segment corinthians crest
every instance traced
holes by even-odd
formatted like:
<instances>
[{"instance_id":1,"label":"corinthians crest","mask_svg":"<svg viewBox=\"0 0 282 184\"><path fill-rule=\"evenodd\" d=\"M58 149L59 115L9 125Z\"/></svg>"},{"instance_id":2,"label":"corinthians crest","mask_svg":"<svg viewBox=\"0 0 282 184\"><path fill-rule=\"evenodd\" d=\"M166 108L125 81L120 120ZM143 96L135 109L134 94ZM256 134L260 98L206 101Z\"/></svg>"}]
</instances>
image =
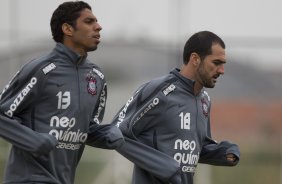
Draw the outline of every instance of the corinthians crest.
<instances>
[{"instance_id":1,"label":"corinthians crest","mask_svg":"<svg viewBox=\"0 0 282 184\"><path fill-rule=\"evenodd\" d=\"M96 86L97 81L96 81L94 73L91 71L87 74L86 79L88 81L87 85L87 89L88 93L90 93L92 95L96 95L97 91L97 84Z\"/></svg>"},{"instance_id":2,"label":"corinthians crest","mask_svg":"<svg viewBox=\"0 0 282 184\"><path fill-rule=\"evenodd\" d=\"M208 115L208 103L205 98L202 98L201 101L202 105L202 109L203 113L207 119Z\"/></svg>"}]
</instances>

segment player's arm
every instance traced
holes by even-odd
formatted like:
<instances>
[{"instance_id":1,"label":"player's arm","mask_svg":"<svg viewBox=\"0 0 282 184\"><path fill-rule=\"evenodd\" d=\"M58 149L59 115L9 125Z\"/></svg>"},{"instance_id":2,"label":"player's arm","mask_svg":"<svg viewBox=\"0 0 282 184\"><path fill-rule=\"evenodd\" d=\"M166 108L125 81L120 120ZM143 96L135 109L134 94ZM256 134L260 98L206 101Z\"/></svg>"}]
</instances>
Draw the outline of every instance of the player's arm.
<instances>
[{"instance_id":1,"label":"player's arm","mask_svg":"<svg viewBox=\"0 0 282 184\"><path fill-rule=\"evenodd\" d=\"M206 144L203 148L201 152L199 162L213 165L224 166L234 166L238 164L240 158L240 154L239 147L235 144L231 143L227 141L223 141L219 143L214 142L216 141L210 140L209 138L205 138L207 139Z\"/></svg>"},{"instance_id":2,"label":"player's arm","mask_svg":"<svg viewBox=\"0 0 282 184\"><path fill-rule=\"evenodd\" d=\"M34 153L34 155L39 155L48 153L53 149L54 149L57 144L57 141L55 137L50 135L47 133L42 133L36 132L22 124L21 120L17 119L16 118L16 117L11 118L1 113L0 116L0 137L1 137L18 148L22 149L22 150Z\"/></svg>"},{"instance_id":3,"label":"player's arm","mask_svg":"<svg viewBox=\"0 0 282 184\"><path fill-rule=\"evenodd\" d=\"M240 154L239 147L235 144L231 143L227 141L223 141L219 143L218 144L215 140L211 139L210 122L209 120L208 122L207 135L206 135L203 147L201 152L199 162L202 163L214 165L223 166L234 166L238 164L240 158Z\"/></svg>"},{"instance_id":4,"label":"player's arm","mask_svg":"<svg viewBox=\"0 0 282 184\"><path fill-rule=\"evenodd\" d=\"M153 148L133 139L129 138L125 136L124 139L125 139L125 143L120 147L116 150L116 151L129 160L140 167L157 177L164 181L171 182L169 183L176 184L181 184L181 176L180 167L179 163L169 156Z\"/></svg>"},{"instance_id":5,"label":"player's arm","mask_svg":"<svg viewBox=\"0 0 282 184\"><path fill-rule=\"evenodd\" d=\"M153 92L154 90L142 88L136 92L134 96L132 96L117 114L112 123L116 124L121 130L125 138L125 144L118 149L117 150L119 153L138 166L149 172L164 181L170 182L174 184L181 183L181 178L180 167L179 163L169 156L157 150L152 147L145 144L138 139L141 134L146 134L146 131L154 127L157 122L157 118L163 110L162 107L164 107L164 103L158 95ZM146 91L146 93L142 92Z\"/></svg>"},{"instance_id":6,"label":"player's arm","mask_svg":"<svg viewBox=\"0 0 282 184\"><path fill-rule=\"evenodd\" d=\"M0 136L15 146L23 150L31 152L35 154L42 154L47 153L54 148L58 141L52 136L46 133L39 133L32 130L30 126L31 122L23 122L23 120L19 118L21 113L28 109L32 109L31 107L37 98L39 94L40 84L42 82L40 76L39 71L33 74L34 75L30 74L31 70L27 65L21 71L17 73L10 83L5 87L0 96Z\"/></svg>"},{"instance_id":7,"label":"player's arm","mask_svg":"<svg viewBox=\"0 0 282 184\"><path fill-rule=\"evenodd\" d=\"M99 124L102 122L104 115L106 103L107 95L107 88L106 83L103 78L103 88L99 97L99 102L96 107L93 113L92 121L90 123L90 127L88 133L88 137L86 143L87 145L100 148L107 149L114 149L121 146L124 142L123 136L121 132L117 127L112 124Z\"/></svg>"}]
</instances>

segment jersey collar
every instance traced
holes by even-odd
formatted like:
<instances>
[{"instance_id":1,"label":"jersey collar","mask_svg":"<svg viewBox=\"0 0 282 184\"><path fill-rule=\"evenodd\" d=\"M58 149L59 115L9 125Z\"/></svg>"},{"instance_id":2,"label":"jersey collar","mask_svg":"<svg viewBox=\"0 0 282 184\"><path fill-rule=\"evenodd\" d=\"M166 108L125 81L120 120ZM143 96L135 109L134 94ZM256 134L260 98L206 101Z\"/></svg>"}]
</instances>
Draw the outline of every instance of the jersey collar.
<instances>
[{"instance_id":1,"label":"jersey collar","mask_svg":"<svg viewBox=\"0 0 282 184\"><path fill-rule=\"evenodd\" d=\"M170 73L176 76L183 85L186 90L193 94L195 93L193 91L194 87L195 81L187 78L183 76L179 73L180 71L180 69L176 68L174 69L170 72Z\"/></svg>"},{"instance_id":2,"label":"jersey collar","mask_svg":"<svg viewBox=\"0 0 282 184\"><path fill-rule=\"evenodd\" d=\"M87 54L83 56L80 55L75 52L63 44L61 43L57 43L55 48L54 50L59 53L59 54L68 58L68 60L72 62L73 64L78 65L84 62L87 57Z\"/></svg>"}]
</instances>

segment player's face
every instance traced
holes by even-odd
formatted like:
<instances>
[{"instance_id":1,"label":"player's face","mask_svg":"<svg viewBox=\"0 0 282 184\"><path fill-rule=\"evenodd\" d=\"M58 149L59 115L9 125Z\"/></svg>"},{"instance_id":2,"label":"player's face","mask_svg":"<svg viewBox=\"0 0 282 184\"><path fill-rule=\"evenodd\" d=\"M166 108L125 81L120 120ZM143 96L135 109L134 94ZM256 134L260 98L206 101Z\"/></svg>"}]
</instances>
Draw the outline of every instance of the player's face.
<instances>
[{"instance_id":1,"label":"player's face","mask_svg":"<svg viewBox=\"0 0 282 184\"><path fill-rule=\"evenodd\" d=\"M80 17L77 19L75 28L73 29L72 40L71 38L72 44L75 48L76 51L77 49L80 53L84 53L91 51L97 50L97 46L100 42L100 32L102 28L98 22L96 17L93 15L92 11L88 9L84 9L81 13Z\"/></svg>"},{"instance_id":2,"label":"player's face","mask_svg":"<svg viewBox=\"0 0 282 184\"><path fill-rule=\"evenodd\" d=\"M204 60L202 60L197 70L198 76L198 81L205 87L209 88L213 88L215 85L219 76L224 74L224 65L226 62L225 53L225 49L220 46L220 44L213 44L212 47L212 54L205 57Z\"/></svg>"}]
</instances>

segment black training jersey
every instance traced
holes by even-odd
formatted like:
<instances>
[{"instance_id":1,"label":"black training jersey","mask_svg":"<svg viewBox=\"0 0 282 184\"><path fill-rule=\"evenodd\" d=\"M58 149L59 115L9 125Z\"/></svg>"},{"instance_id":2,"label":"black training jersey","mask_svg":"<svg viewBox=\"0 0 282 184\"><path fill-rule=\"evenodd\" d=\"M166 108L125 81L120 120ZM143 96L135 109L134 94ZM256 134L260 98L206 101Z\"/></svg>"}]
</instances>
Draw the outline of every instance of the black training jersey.
<instances>
[{"instance_id":1,"label":"black training jersey","mask_svg":"<svg viewBox=\"0 0 282 184\"><path fill-rule=\"evenodd\" d=\"M112 123L118 126L121 130L126 138L126 143L117 151L135 163L132 183L137 184L165 184L172 183L193 184L193 176L198 162L220 165L232 165L225 160L225 153L232 152L239 156L239 152L236 145L225 142L218 144L211 139L210 126L210 115L211 101L209 95L204 89L197 95L193 94L194 82L180 75L177 68L169 74L160 78L155 79L141 86L117 114Z\"/></svg>"},{"instance_id":2,"label":"black training jersey","mask_svg":"<svg viewBox=\"0 0 282 184\"><path fill-rule=\"evenodd\" d=\"M105 108L107 95L107 88L104 74L101 71L96 65L90 62L84 57L78 55L66 47L62 44L58 43L52 52L45 56L30 62L21 69L4 89L0 96L0 136L12 143L12 149L8 160L3 183L35 183L70 184L74 183L75 170L82 154L85 144L95 146L98 140L93 138L95 131L102 120Z\"/></svg>"}]
</instances>

